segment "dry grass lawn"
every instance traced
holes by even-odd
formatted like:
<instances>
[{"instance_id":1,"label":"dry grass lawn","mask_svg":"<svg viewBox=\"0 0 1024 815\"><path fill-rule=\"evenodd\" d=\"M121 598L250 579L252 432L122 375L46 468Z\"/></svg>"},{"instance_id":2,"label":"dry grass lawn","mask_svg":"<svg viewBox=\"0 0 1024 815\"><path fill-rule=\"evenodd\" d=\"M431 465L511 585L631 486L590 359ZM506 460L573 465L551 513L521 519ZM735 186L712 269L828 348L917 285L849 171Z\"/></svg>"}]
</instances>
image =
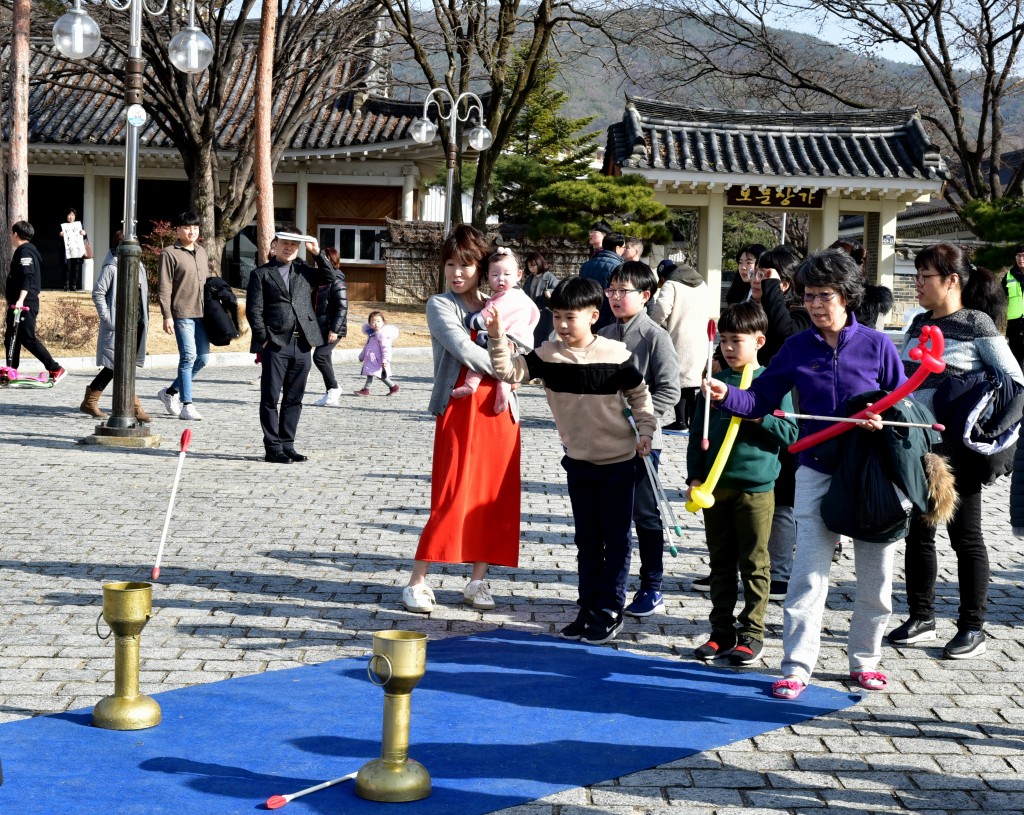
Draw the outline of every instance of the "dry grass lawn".
<instances>
[{"instance_id":1,"label":"dry grass lawn","mask_svg":"<svg viewBox=\"0 0 1024 815\"><path fill-rule=\"evenodd\" d=\"M43 291L40 297L39 333L54 356L86 357L95 355L97 332L95 308L89 292ZM366 340L361 328L371 311L378 310L383 312L387 321L398 326L401 332L395 343L395 347L417 347L430 345L429 334L427 330L424 305L400 305L350 300L348 316L348 336L339 343L338 348L361 348ZM149 303L150 320L147 341L147 354L177 354L174 336L163 332L159 306L155 303ZM246 325L244 333L228 346L214 347L215 352L249 352L250 333ZM237 291L241 303L245 293Z\"/></svg>"}]
</instances>

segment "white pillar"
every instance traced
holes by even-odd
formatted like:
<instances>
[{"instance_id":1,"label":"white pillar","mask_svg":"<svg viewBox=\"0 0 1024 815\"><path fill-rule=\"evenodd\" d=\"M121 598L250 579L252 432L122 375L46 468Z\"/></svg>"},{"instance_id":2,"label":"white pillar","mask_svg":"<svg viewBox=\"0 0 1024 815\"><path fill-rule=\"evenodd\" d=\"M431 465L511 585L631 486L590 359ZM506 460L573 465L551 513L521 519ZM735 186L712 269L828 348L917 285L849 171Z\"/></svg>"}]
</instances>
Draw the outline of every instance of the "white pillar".
<instances>
[{"instance_id":1,"label":"white pillar","mask_svg":"<svg viewBox=\"0 0 1024 815\"><path fill-rule=\"evenodd\" d=\"M92 217L87 228L92 239L92 245L94 252L94 270L100 269L103 260L110 247L110 240L112 231L110 220L110 176L100 175L94 179L94 207Z\"/></svg>"},{"instance_id":2,"label":"white pillar","mask_svg":"<svg viewBox=\"0 0 1024 815\"><path fill-rule=\"evenodd\" d=\"M839 239L840 199L838 195L835 196L826 194L824 201L822 224L822 239L821 248L827 247Z\"/></svg>"},{"instance_id":3,"label":"white pillar","mask_svg":"<svg viewBox=\"0 0 1024 815\"><path fill-rule=\"evenodd\" d=\"M838 231L840 212L840 198L838 194L825 192L822 210L810 212L808 226L808 251L813 252L826 248L838 239Z\"/></svg>"},{"instance_id":4,"label":"white pillar","mask_svg":"<svg viewBox=\"0 0 1024 815\"><path fill-rule=\"evenodd\" d=\"M897 213L899 206L896 200L882 199L878 222L877 246L878 250L878 284L894 290L895 268L896 257L895 248L895 239L897 227Z\"/></svg>"},{"instance_id":5,"label":"white pillar","mask_svg":"<svg viewBox=\"0 0 1024 815\"><path fill-rule=\"evenodd\" d=\"M713 316L717 318L720 312L722 298L721 287L725 194L711 191L709 195L708 206L698 208L700 225L699 231L698 270L707 283L712 292Z\"/></svg>"},{"instance_id":6,"label":"white pillar","mask_svg":"<svg viewBox=\"0 0 1024 815\"><path fill-rule=\"evenodd\" d=\"M410 221L414 219L414 212L415 192L419 176L418 169L413 165L407 165L403 167L403 182L401 216L404 221Z\"/></svg>"},{"instance_id":7,"label":"white pillar","mask_svg":"<svg viewBox=\"0 0 1024 815\"><path fill-rule=\"evenodd\" d=\"M81 220L88 235L94 255L98 253L106 242L101 233L94 233L94 228L97 224L95 215L96 211L96 202L95 167L93 161L86 159L84 165L83 204L81 216ZM91 291L94 280L94 270L102 261L103 255L99 255L98 261L93 259L87 259L83 260L82 277L82 290Z\"/></svg>"},{"instance_id":8,"label":"white pillar","mask_svg":"<svg viewBox=\"0 0 1024 815\"><path fill-rule=\"evenodd\" d=\"M295 219L297 228L304 234L312 234L311 227L307 222L308 218L308 171L305 163L300 163L297 170L295 210ZM300 255L305 259L306 253L304 244L300 249Z\"/></svg>"}]
</instances>

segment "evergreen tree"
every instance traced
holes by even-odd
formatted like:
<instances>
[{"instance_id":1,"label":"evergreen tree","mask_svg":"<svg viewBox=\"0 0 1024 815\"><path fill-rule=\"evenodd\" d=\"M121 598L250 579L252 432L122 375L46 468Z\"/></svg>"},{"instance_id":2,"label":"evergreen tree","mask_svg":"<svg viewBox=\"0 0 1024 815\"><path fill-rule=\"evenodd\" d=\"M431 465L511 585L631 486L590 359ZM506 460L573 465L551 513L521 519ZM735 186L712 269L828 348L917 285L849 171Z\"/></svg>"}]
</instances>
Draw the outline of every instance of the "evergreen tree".
<instances>
[{"instance_id":1,"label":"evergreen tree","mask_svg":"<svg viewBox=\"0 0 1024 815\"><path fill-rule=\"evenodd\" d=\"M590 164L597 149L594 133L584 132L596 117L568 118L559 112L569 99L569 94L554 87L559 67L548 59L539 71L539 80L512 128L503 153L494 163L492 211L501 221L530 224L537 215L537 191L556 182L584 177L590 172ZM521 64L521 55L516 59Z\"/></svg>"},{"instance_id":2,"label":"evergreen tree","mask_svg":"<svg viewBox=\"0 0 1024 815\"><path fill-rule=\"evenodd\" d=\"M654 193L642 175L615 176L593 175L585 179L560 181L538 190L536 199L541 206L530 226L530 233L536 237L560 236L585 241L591 225L597 220L605 220L614 230L655 243L666 243L672 238L666 223L670 214L667 207L655 200Z\"/></svg>"}]
</instances>

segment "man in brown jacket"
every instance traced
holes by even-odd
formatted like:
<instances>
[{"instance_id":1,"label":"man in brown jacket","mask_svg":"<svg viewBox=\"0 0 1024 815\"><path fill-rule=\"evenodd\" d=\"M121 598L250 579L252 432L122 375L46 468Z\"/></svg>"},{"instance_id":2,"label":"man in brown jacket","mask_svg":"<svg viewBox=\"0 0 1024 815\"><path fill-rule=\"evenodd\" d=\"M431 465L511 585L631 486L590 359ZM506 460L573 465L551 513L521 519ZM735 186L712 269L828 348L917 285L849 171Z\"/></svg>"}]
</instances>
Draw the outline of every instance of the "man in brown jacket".
<instances>
[{"instance_id":1,"label":"man in brown jacket","mask_svg":"<svg viewBox=\"0 0 1024 815\"><path fill-rule=\"evenodd\" d=\"M164 249L160 254L158 295L163 321L163 331L175 335L179 354L178 375L170 386L161 390L158 395L167 412L184 420L198 420L202 418L192 402L192 381L208 361L209 343L203 322L203 294L205 282L210 276L207 252L199 243L199 218L194 212L186 211L176 217L173 224L178 238L173 245Z\"/></svg>"}]
</instances>

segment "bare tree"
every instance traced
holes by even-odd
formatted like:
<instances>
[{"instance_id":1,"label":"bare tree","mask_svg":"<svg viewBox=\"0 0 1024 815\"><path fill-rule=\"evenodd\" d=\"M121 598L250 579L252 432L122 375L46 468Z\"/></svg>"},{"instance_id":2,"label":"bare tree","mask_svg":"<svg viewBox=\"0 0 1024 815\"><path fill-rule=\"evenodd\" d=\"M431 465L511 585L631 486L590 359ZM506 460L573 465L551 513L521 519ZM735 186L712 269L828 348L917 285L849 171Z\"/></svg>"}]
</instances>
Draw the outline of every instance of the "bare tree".
<instances>
[{"instance_id":1,"label":"bare tree","mask_svg":"<svg viewBox=\"0 0 1024 815\"><path fill-rule=\"evenodd\" d=\"M585 3L574 3L569 0L434 0L430 8L404 0L379 0L390 19L400 45L408 49L422 76L420 91L443 87L456 98L470 90L485 97L486 125L495 138L490 148L479 153L473 192L472 222L480 228L486 219L494 165L509 139L514 123L543 76L544 63L553 47L556 33L567 33L563 47L572 41L574 30L580 37L585 29L600 29L617 43L614 22L621 13L635 21L640 13L634 8L593 15ZM453 198L461 201L461 153ZM446 123L440 122L443 141L449 140ZM453 210L453 223L461 219L459 207ZM559 55L564 66L571 55L564 51ZM461 146L461 124L455 142Z\"/></svg>"},{"instance_id":2,"label":"bare tree","mask_svg":"<svg viewBox=\"0 0 1024 815\"><path fill-rule=\"evenodd\" d=\"M662 0L663 26L651 31L650 47L671 48L677 59L663 76L665 89L701 80L727 98L738 91L747 100L791 108L832 107L862 109L906 105L918 107L958 172L950 180L957 208L972 200L1021 195L1024 190L1024 167L1016 167L1004 184L1002 155L1021 144L1012 142L1004 121L1007 106L1012 106L1018 121L1024 106L1020 51L1024 30L1024 0ZM820 33L840 42L794 45L793 36L779 28L794 19L817 21ZM881 69L880 48L900 45L912 64Z\"/></svg>"},{"instance_id":3,"label":"bare tree","mask_svg":"<svg viewBox=\"0 0 1024 815\"><path fill-rule=\"evenodd\" d=\"M220 0L197 0L196 21L214 42L214 59L208 70L197 75L179 73L167 59L167 41L181 28L173 2L163 18L144 16L143 53L148 66L143 78L146 106L154 120L179 151L191 188L191 205L199 215L211 262L219 266L225 244L254 219L257 191L252 181L256 137L253 114L258 24L248 19L257 0L224 3ZM270 151L272 172L301 126L324 108L336 103L360 83L372 67L365 62L377 35L377 0L276 0L277 25L273 43L272 96L274 100ZM118 98L122 95L127 37L127 15L99 11L105 45L91 58L80 63L65 62L60 70L35 80L79 88L86 74L92 87ZM221 153L230 150L230 166L222 173Z\"/></svg>"},{"instance_id":4,"label":"bare tree","mask_svg":"<svg viewBox=\"0 0 1024 815\"><path fill-rule=\"evenodd\" d=\"M272 154L271 144L272 126L273 59L277 17L277 3L273 0L263 0L257 55L257 74L255 83L254 150L254 185L256 193L257 245L257 262L261 264L266 262L275 225L274 212Z\"/></svg>"}]
</instances>

